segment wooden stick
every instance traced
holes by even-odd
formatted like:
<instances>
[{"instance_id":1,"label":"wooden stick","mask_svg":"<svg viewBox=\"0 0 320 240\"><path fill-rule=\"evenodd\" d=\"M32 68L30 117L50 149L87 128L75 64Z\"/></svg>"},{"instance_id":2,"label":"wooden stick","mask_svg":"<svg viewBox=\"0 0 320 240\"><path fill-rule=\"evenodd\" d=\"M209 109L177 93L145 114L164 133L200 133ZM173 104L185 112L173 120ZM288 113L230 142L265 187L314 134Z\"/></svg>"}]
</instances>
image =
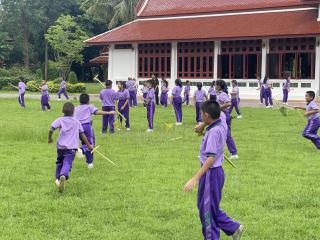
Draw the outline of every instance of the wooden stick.
<instances>
[{"instance_id":1,"label":"wooden stick","mask_svg":"<svg viewBox=\"0 0 320 240\"><path fill-rule=\"evenodd\" d=\"M18 87L10 83L7 83L16 89L20 89Z\"/></svg>"},{"instance_id":2,"label":"wooden stick","mask_svg":"<svg viewBox=\"0 0 320 240\"><path fill-rule=\"evenodd\" d=\"M116 109L115 109L117 114L123 118L125 122L126 121L128 120L118 111L119 107L118 108L119 101L117 101L116 104Z\"/></svg>"},{"instance_id":3,"label":"wooden stick","mask_svg":"<svg viewBox=\"0 0 320 240\"><path fill-rule=\"evenodd\" d=\"M224 158L232 167L237 168L227 156L224 156Z\"/></svg>"},{"instance_id":4,"label":"wooden stick","mask_svg":"<svg viewBox=\"0 0 320 240\"><path fill-rule=\"evenodd\" d=\"M182 139L184 137L179 137L175 138L169 139L169 141L173 141Z\"/></svg>"},{"instance_id":5,"label":"wooden stick","mask_svg":"<svg viewBox=\"0 0 320 240\"><path fill-rule=\"evenodd\" d=\"M98 78L97 79L98 75L94 77L94 80L98 82L105 88L105 86Z\"/></svg>"},{"instance_id":6,"label":"wooden stick","mask_svg":"<svg viewBox=\"0 0 320 240\"><path fill-rule=\"evenodd\" d=\"M95 153L97 153L106 160L108 161L115 166L118 166L116 164L104 155L100 152L97 150L100 146L98 146L92 150L91 153L97 152Z\"/></svg>"}]
</instances>

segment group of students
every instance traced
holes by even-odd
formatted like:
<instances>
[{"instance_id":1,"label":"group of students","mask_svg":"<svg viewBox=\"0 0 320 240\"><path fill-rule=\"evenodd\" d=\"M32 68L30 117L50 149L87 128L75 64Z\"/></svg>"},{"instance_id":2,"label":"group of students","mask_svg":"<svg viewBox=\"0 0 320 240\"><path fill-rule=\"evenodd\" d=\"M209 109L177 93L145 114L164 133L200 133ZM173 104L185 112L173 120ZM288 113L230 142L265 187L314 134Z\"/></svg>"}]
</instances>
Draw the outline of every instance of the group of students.
<instances>
[{"instance_id":1,"label":"group of students","mask_svg":"<svg viewBox=\"0 0 320 240\"><path fill-rule=\"evenodd\" d=\"M273 86L271 82L269 80L268 76L265 76L263 80L262 78L258 77L258 90L260 90L260 104L264 104L265 102L266 108L273 108L273 103L272 92ZM290 90L290 86L291 82L290 75L287 75L285 80L283 84L282 85L283 98L282 101L284 105L288 105L288 98Z\"/></svg>"}]
</instances>

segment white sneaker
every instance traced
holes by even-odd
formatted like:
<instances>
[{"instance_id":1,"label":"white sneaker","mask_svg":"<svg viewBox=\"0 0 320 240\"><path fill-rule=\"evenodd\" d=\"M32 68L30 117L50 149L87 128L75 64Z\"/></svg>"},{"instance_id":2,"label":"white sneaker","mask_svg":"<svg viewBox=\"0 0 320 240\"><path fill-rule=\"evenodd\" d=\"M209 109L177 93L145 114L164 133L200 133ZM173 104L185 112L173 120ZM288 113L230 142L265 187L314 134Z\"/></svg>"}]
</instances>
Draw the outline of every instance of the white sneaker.
<instances>
[{"instance_id":1,"label":"white sneaker","mask_svg":"<svg viewBox=\"0 0 320 240\"><path fill-rule=\"evenodd\" d=\"M91 163L87 165L88 169L93 169L94 167L95 166Z\"/></svg>"},{"instance_id":2,"label":"white sneaker","mask_svg":"<svg viewBox=\"0 0 320 240\"><path fill-rule=\"evenodd\" d=\"M238 158L240 157L236 154L237 155L231 155L229 159L232 160L240 159Z\"/></svg>"},{"instance_id":3,"label":"white sneaker","mask_svg":"<svg viewBox=\"0 0 320 240\"><path fill-rule=\"evenodd\" d=\"M177 122L176 124L177 126L181 126L182 124L182 122Z\"/></svg>"},{"instance_id":4,"label":"white sneaker","mask_svg":"<svg viewBox=\"0 0 320 240\"><path fill-rule=\"evenodd\" d=\"M60 179L58 189L59 192L63 192L65 190L66 178L65 176L61 176Z\"/></svg>"},{"instance_id":5,"label":"white sneaker","mask_svg":"<svg viewBox=\"0 0 320 240\"><path fill-rule=\"evenodd\" d=\"M237 118L238 119L242 119L242 115L238 115Z\"/></svg>"},{"instance_id":6,"label":"white sneaker","mask_svg":"<svg viewBox=\"0 0 320 240\"><path fill-rule=\"evenodd\" d=\"M129 128L126 129L127 131L131 131L131 129Z\"/></svg>"},{"instance_id":7,"label":"white sneaker","mask_svg":"<svg viewBox=\"0 0 320 240\"><path fill-rule=\"evenodd\" d=\"M271 108L271 106L269 105L267 106L265 107L267 108Z\"/></svg>"},{"instance_id":8,"label":"white sneaker","mask_svg":"<svg viewBox=\"0 0 320 240\"><path fill-rule=\"evenodd\" d=\"M273 105L271 105L270 108L273 108Z\"/></svg>"},{"instance_id":9,"label":"white sneaker","mask_svg":"<svg viewBox=\"0 0 320 240\"><path fill-rule=\"evenodd\" d=\"M240 240L241 237L244 230L244 226L240 225L240 226L236 232L232 235L232 239L235 240Z\"/></svg>"},{"instance_id":10,"label":"white sneaker","mask_svg":"<svg viewBox=\"0 0 320 240\"><path fill-rule=\"evenodd\" d=\"M55 183L58 188L60 184L60 183L59 179L56 179Z\"/></svg>"},{"instance_id":11,"label":"white sneaker","mask_svg":"<svg viewBox=\"0 0 320 240\"><path fill-rule=\"evenodd\" d=\"M153 132L153 129L147 129L146 133L147 132L149 133Z\"/></svg>"},{"instance_id":12,"label":"white sneaker","mask_svg":"<svg viewBox=\"0 0 320 240\"><path fill-rule=\"evenodd\" d=\"M118 131L121 131L121 128L117 128Z\"/></svg>"}]
</instances>

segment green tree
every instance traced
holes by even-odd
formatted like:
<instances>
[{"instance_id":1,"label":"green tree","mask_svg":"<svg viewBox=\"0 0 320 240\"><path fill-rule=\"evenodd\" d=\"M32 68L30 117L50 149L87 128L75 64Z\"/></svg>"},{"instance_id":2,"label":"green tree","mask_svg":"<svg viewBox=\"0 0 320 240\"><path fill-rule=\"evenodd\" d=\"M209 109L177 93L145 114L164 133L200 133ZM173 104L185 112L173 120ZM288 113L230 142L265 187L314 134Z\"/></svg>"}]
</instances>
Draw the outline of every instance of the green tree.
<instances>
[{"instance_id":1,"label":"green tree","mask_svg":"<svg viewBox=\"0 0 320 240\"><path fill-rule=\"evenodd\" d=\"M56 62L57 62L60 70L60 76L64 78L68 76L72 62L81 63L83 59L82 52L85 46L84 40L88 39L88 36L75 21L73 17L69 15L65 16L63 15L58 18L55 24L49 28L47 33L45 36L51 47L53 48Z\"/></svg>"}]
</instances>

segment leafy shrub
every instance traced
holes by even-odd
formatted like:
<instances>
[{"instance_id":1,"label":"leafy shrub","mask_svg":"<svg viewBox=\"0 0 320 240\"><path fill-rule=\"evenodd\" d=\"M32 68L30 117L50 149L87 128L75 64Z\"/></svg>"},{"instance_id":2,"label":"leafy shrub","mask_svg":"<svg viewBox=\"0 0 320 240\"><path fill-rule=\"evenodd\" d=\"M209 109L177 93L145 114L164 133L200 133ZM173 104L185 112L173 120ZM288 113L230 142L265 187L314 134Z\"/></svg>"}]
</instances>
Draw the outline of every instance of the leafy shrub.
<instances>
[{"instance_id":1,"label":"leafy shrub","mask_svg":"<svg viewBox=\"0 0 320 240\"><path fill-rule=\"evenodd\" d=\"M56 84L60 84L62 80L62 77L59 77L55 79L52 81Z\"/></svg>"},{"instance_id":2,"label":"leafy shrub","mask_svg":"<svg viewBox=\"0 0 320 240\"><path fill-rule=\"evenodd\" d=\"M59 77L59 68L58 63L57 63L53 61L49 60L48 63L48 79L55 79ZM44 73L45 65L43 63L42 71L42 75L44 76L45 74Z\"/></svg>"},{"instance_id":3,"label":"leafy shrub","mask_svg":"<svg viewBox=\"0 0 320 240\"><path fill-rule=\"evenodd\" d=\"M0 77L0 89L2 90L6 89L7 90L14 90L16 89L9 84L11 84L17 86L19 82L19 79L11 77Z\"/></svg>"},{"instance_id":4,"label":"leafy shrub","mask_svg":"<svg viewBox=\"0 0 320 240\"><path fill-rule=\"evenodd\" d=\"M28 81L26 85L27 85L28 90L32 92L37 92L40 86L42 81L40 80L31 80L33 81Z\"/></svg>"},{"instance_id":5,"label":"leafy shrub","mask_svg":"<svg viewBox=\"0 0 320 240\"><path fill-rule=\"evenodd\" d=\"M5 69L0 68L0 77L10 77L11 75L9 71Z\"/></svg>"},{"instance_id":6,"label":"leafy shrub","mask_svg":"<svg viewBox=\"0 0 320 240\"><path fill-rule=\"evenodd\" d=\"M86 92L86 87L85 83L79 83L75 84L68 84L67 87L67 91L71 92L72 93L82 93Z\"/></svg>"},{"instance_id":7,"label":"leafy shrub","mask_svg":"<svg viewBox=\"0 0 320 240\"><path fill-rule=\"evenodd\" d=\"M15 66L7 70L10 72L10 73L12 77L19 78L21 75L27 81L32 81L30 80L38 79L35 73L30 70L28 70L20 66Z\"/></svg>"},{"instance_id":8,"label":"leafy shrub","mask_svg":"<svg viewBox=\"0 0 320 240\"><path fill-rule=\"evenodd\" d=\"M74 84L78 83L78 81L77 76L75 72L71 71L69 74L68 78L68 82L72 84Z\"/></svg>"},{"instance_id":9,"label":"leafy shrub","mask_svg":"<svg viewBox=\"0 0 320 240\"><path fill-rule=\"evenodd\" d=\"M42 74L42 70L41 69L37 69L35 73L35 74L38 80L39 79L44 79Z\"/></svg>"}]
</instances>

